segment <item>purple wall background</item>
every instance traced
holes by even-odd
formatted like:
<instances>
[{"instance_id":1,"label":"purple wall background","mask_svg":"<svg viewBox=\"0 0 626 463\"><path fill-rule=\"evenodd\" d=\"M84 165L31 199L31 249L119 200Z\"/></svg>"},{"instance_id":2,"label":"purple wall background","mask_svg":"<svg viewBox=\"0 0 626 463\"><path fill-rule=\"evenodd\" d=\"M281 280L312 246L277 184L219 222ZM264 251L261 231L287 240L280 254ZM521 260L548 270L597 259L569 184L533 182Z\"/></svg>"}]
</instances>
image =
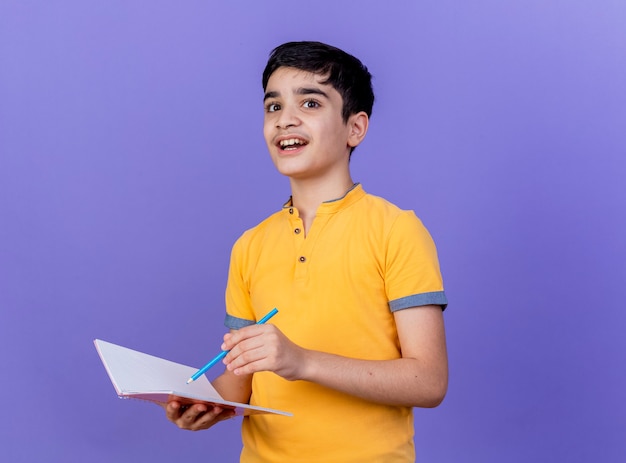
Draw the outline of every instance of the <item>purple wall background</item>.
<instances>
[{"instance_id":1,"label":"purple wall background","mask_svg":"<svg viewBox=\"0 0 626 463\"><path fill-rule=\"evenodd\" d=\"M438 243L450 306L446 313L451 373L449 394L441 408L415 411L419 462L617 462L626 459L626 344L625 329L626 233L626 3L619 1L556 1L330 2L265 2L0 1L0 6L0 363L4 416L0 423L0 453L5 461L237 461L239 446L239 420L202 433L179 432L154 405L117 399L91 342L97 337L192 365L201 365L214 353L223 332L223 295L230 246L241 232L278 208L288 194L288 183L274 171L263 143L260 75L269 50L283 41L309 39L331 42L361 57L375 75L376 104L370 133L353 158L354 178L368 189L418 213Z\"/></svg>"}]
</instances>

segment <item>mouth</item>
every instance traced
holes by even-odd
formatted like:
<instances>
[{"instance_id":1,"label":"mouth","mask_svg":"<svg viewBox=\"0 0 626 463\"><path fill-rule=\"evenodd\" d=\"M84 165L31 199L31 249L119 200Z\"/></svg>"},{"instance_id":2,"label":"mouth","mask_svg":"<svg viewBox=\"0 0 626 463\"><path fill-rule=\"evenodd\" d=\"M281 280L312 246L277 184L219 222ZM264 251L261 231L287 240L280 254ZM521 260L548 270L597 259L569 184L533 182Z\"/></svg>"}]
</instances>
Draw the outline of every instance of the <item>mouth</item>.
<instances>
[{"instance_id":1,"label":"mouth","mask_svg":"<svg viewBox=\"0 0 626 463\"><path fill-rule=\"evenodd\" d=\"M308 141L298 137L292 137L286 138L280 139L277 143L277 145L281 151L287 152L294 151L308 144Z\"/></svg>"}]
</instances>

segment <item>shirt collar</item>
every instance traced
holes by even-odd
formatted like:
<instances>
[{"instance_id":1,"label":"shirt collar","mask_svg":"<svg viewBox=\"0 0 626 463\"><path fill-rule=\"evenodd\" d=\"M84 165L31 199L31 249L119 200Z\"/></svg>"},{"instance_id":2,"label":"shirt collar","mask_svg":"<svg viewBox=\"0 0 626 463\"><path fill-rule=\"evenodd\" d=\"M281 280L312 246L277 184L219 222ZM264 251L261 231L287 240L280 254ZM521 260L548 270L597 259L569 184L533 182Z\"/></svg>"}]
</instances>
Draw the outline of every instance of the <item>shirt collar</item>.
<instances>
[{"instance_id":1,"label":"shirt collar","mask_svg":"<svg viewBox=\"0 0 626 463\"><path fill-rule=\"evenodd\" d=\"M317 210L317 214L331 214L347 207L359 200L366 194L361 184L359 183L354 183L347 191L344 195L338 198L326 201L321 204ZM293 209L292 202L292 196L283 205L283 210Z\"/></svg>"}]
</instances>

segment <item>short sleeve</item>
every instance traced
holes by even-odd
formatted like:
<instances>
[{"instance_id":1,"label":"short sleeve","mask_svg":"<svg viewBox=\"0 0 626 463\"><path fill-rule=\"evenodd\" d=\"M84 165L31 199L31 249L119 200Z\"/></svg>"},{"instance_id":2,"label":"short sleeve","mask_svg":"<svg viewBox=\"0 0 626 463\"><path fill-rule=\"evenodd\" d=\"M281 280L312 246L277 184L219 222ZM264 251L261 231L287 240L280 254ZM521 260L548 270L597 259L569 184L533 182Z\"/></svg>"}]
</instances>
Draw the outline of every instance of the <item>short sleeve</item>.
<instances>
[{"instance_id":1,"label":"short sleeve","mask_svg":"<svg viewBox=\"0 0 626 463\"><path fill-rule=\"evenodd\" d=\"M228 278L225 296L226 311L225 324L229 329L238 329L251 324L255 323L255 317L251 302L249 284L244 272L246 255L244 253L246 246L244 245L247 235L243 234L232 247L229 268Z\"/></svg>"},{"instance_id":2,"label":"short sleeve","mask_svg":"<svg viewBox=\"0 0 626 463\"><path fill-rule=\"evenodd\" d=\"M444 310L447 304L436 248L430 233L412 211L402 211L393 223L388 236L385 261L385 283L390 309L394 311L416 306L429 305L440 305Z\"/></svg>"}]
</instances>

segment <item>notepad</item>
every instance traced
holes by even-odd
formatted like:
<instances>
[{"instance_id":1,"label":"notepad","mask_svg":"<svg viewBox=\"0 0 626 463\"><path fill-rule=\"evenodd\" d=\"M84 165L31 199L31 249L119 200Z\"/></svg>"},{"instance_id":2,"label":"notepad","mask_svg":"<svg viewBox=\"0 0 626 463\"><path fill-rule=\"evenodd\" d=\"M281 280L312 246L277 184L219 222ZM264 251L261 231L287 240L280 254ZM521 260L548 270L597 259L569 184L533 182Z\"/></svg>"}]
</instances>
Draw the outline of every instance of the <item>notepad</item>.
<instances>
[{"instance_id":1,"label":"notepad","mask_svg":"<svg viewBox=\"0 0 626 463\"><path fill-rule=\"evenodd\" d=\"M131 398L140 399L162 404L167 403L170 398L174 398L185 405L199 403L210 405L218 405L234 409L237 415L247 415L263 413L270 413L292 417L291 413L258 406L224 400L204 375L190 384L186 383L187 379L199 369L180 364L104 341L96 339L94 343L101 360L112 382L117 394L121 398Z\"/></svg>"}]
</instances>

